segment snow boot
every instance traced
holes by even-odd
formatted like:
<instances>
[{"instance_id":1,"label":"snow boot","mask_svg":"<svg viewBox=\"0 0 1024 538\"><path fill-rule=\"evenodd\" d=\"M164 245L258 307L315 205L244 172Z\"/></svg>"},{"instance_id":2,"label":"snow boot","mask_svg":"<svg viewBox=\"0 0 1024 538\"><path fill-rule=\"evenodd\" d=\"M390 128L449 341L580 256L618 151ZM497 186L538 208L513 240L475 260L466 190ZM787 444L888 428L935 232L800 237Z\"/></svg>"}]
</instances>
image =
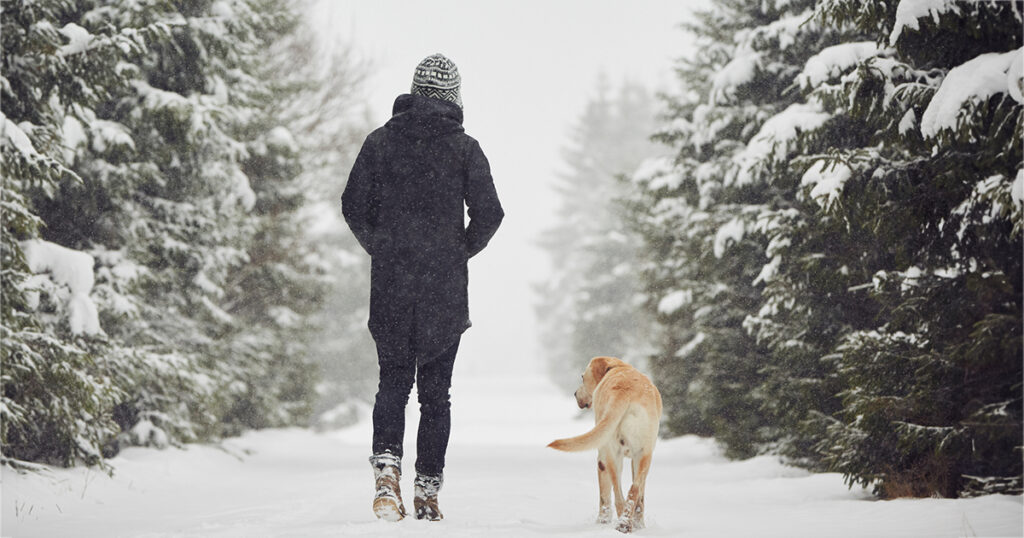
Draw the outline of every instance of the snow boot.
<instances>
[{"instance_id":1,"label":"snow boot","mask_svg":"<svg viewBox=\"0 0 1024 538\"><path fill-rule=\"evenodd\" d=\"M443 515L439 509L437 495L443 483L443 475L432 476L424 475L418 473L414 483L415 489L414 503L415 515L416 519L424 519L430 521L438 521L443 519Z\"/></svg>"},{"instance_id":2,"label":"snow boot","mask_svg":"<svg viewBox=\"0 0 1024 538\"><path fill-rule=\"evenodd\" d=\"M373 502L373 512L380 519L393 522L397 522L406 516L406 511L401 496L400 488L401 468L401 458L390 453L372 455L369 460L374 470L376 493Z\"/></svg>"}]
</instances>

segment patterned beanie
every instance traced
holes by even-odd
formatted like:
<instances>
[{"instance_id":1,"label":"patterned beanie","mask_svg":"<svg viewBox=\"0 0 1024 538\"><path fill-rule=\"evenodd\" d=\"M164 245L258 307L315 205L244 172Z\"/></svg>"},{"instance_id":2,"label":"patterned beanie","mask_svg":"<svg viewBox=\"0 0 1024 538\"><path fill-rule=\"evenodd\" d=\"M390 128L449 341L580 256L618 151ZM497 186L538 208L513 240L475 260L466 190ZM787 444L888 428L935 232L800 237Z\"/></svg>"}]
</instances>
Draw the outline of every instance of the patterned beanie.
<instances>
[{"instance_id":1,"label":"patterned beanie","mask_svg":"<svg viewBox=\"0 0 1024 538\"><path fill-rule=\"evenodd\" d=\"M461 78L455 64L448 58L440 54L434 54L424 59L416 68L410 93L452 102L462 108L462 102L460 92Z\"/></svg>"}]
</instances>

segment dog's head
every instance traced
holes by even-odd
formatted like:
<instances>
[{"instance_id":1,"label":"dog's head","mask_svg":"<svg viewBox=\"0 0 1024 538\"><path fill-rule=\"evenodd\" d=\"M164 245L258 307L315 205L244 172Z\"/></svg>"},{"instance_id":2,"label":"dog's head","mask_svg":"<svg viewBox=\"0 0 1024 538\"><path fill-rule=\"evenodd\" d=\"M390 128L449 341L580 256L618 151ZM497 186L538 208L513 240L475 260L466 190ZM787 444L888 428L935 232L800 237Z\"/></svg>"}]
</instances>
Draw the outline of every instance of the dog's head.
<instances>
[{"instance_id":1,"label":"dog's head","mask_svg":"<svg viewBox=\"0 0 1024 538\"><path fill-rule=\"evenodd\" d=\"M594 391L609 370L619 366L624 366L627 364L619 359L610 357L596 357L591 359L588 365L584 370L580 387L574 393L578 406L582 409L589 408L592 404Z\"/></svg>"}]
</instances>

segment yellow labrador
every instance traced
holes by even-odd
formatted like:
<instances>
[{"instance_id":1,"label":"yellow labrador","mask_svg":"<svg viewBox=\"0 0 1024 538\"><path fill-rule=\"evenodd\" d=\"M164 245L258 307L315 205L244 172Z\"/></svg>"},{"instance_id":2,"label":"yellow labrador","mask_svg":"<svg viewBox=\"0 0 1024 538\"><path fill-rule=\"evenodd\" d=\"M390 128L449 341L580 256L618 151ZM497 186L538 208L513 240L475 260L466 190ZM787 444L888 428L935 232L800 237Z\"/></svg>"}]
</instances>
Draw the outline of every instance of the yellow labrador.
<instances>
[{"instance_id":1,"label":"yellow labrador","mask_svg":"<svg viewBox=\"0 0 1024 538\"><path fill-rule=\"evenodd\" d=\"M650 380L636 369L617 358L597 357L590 361L582 376L582 384L574 394L580 409L593 407L595 415L595 426L591 431L575 437L553 441L547 446L564 451L580 451L598 448L598 460L600 501L598 523L609 523L612 519L610 493L614 491L616 517L620 518L617 530L627 532L643 528L644 496L645 485L659 428L662 406L660 393ZM627 498L623 498L620 482L622 460L626 456L632 461L632 482Z\"/></svg>"}]
</instances>

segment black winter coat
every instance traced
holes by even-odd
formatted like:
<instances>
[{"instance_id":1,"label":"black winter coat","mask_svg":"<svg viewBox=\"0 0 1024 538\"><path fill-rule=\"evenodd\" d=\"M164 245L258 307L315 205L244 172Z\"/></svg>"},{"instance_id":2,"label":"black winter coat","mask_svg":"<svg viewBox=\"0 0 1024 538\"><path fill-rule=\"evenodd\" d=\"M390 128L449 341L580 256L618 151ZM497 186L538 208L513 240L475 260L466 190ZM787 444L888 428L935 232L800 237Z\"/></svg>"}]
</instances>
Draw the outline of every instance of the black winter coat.
<instances>
[{"instance_id":1,"label":"black winter coat","mask_svg":"<svg viewBox=\"0 0 1024 538\"><path fill-rule=\"evenodd\" d=\"M468 259L482 250L496 231L504 215L493 184L489 164L477 141L464 132L462 111L457 105L439 99L407 94L396 99L391 120L368 135L355 162L342 198L343 215L358 241L371 257L371 290L369 328L382 358L414 356L421 365L448 348L470 325L468 309ZM465 221L466 207L470 220L467 227Z\"/></svg>"}]
</instances>

